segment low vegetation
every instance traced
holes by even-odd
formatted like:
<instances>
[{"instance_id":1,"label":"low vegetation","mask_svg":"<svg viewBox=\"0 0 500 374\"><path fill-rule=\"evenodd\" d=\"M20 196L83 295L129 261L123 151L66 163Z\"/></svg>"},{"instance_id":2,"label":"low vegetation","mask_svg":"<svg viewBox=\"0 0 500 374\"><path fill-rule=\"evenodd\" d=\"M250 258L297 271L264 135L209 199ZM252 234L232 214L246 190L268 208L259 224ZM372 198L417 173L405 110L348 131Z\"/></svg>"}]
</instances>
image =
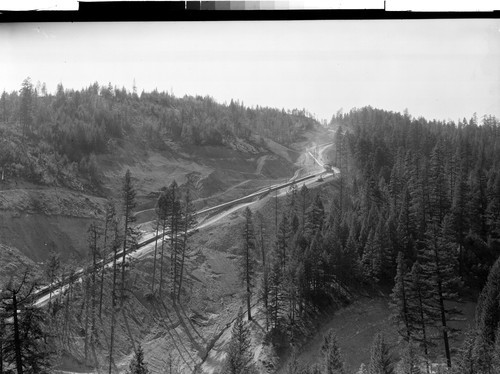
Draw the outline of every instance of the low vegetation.
<instances>
[{"instance_id":1,"label":"low vegetation","mask_svg":"<svg viewBox=\"0 0 500 374\"><path fill-rule=\"evenodd\" d=\"M75 189L98 190L100 183L100 168L96 156L114 151L116 147L127 140L140 143L146 149L166 149L166 140L195 145L227 146L237 139L250 140L257 136L268 138L284 145L294 142L303 131L318 124L303 110L286 111L262 107L250 108L232 100L229 104L219 104L209 97L189 96L178 98L165 92L144 92L140 94L110 86L101 86L97 83L80 90L65 90L60 83L55 94L49 93L39 82L35 87L28 77L23 83L19 92L3 92L0 99L0 120L4 123L0 128L0 173L3 180L15 177L25 179L41 185L60 185Z\"/></svg>"}]
</instances>

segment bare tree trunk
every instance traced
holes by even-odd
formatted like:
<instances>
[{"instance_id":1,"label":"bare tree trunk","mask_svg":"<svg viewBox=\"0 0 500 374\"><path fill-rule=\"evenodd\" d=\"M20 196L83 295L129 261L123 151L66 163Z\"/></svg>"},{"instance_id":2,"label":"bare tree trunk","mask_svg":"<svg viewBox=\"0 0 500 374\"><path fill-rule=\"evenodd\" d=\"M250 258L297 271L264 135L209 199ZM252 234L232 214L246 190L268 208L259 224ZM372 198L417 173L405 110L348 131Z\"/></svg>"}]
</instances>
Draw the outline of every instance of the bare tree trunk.
<instances>
[{"instance_id":1,"label":"bare tree trunk","mask_svg":"<svg viewBox=\"0 0 500 374\"><path fill-rule=\"evenodd\" d=\"M12 307L13 311L14 333L14 342L15 348L16 364L17 374L23 374L23 369L22 356L21 345L20 330L18 316L17 293L14 289L12 292Z\"/></svg>"},{"instance_id":2,"label":"bare tree trunk","mask_svg":"<svg viewBox=\"0 0 500 374\"><path fill-rule=\"evenodd\" d=\"M426 366L427 373L429 373L428 349L427 336L427 331L425 321L423 305L422 296L419 289L418 293L419 305L421 323L423 343L424 352L425 356Z\"/></svg>"},{"instance_id":3,"label":"bare tree trunk","mask_svg":"<svg viewBox=\"0 0 500 374\"><path fill-rule=\"evenodd\" d=\"M114 244L113 253L113 272L112 295L112 300L111 323L110 341L109 358L109 374L112 374L113 360L114 336L116 312L116 289L117 267L117 249L118 249L116 244ZM115 230L115 238L117 237L117 233Z\"/></svg>"},{"instance_id":4,"label":"bare tree trunk","mask_svg":"<svg viewBox=\"0 0 500 374\"><path fill-rule=\"evenodd\" d=\"M154 259L153 267L152 286L152 292L154 295L155 278L156 272L156 268L157 250L157 244L159 228L159 221L157 221L156 228L155 242ZM163 236L162 239L163 241Z\"/></svg>"},{"instance_id":5,"label":"bare tree trunk","mask_svg":"<svg viewBox=\"0 0 500 374\"><path fill-rule=\"evenodd\" d=\"M83 299L85 315L84 330L84 349L85 363L87 364L88 360L89 342L89 331L90 320L89 316L90 306L89 300L90 292L90 288L88 276L83 280L84 294L84 299ZM93 333L91 331L90 335Z\"/></svg>"},{"instance_id":6,"label":"bare tree trunk","mask_svg":"<svg viewBox=\"0 0 500 374\"><path fill-rule=\"evenodd\" d=\"M65 270L66 269L62 268L61 273L61 280L59 296L59 301L62 302L64 286L64 276Z\"/></svg>"},{"instance_id":7,"label":"bare tree trunk","mask_svg":"<svg viewBox=\"0 0 500 374\"><path fill-rule=\"evenodd\" d=\"M180 296L182 287L183 276L185 260L185 257L187 249L188 235L190 218L190 213L188 210L189 200L187 200L186 203L184 222L184 224L182 250L180 266L179 283L177 295L177 300L180 300Z\"/></svg>"},{"instance_id":8,"label":"bare tree trunk","mask_svg":"<svg viewBox=\"0 0 500 374\"><path fill-rule=\"evenodd\" d=\"M4 373L3 366L3 339L5 326L4 321L4 317L0 318L0 373Z\"/></svg>"},{"instance_id":9,"label":"bare tree trunk","mask_svg":"<svg viewBox=\"0 0 500 374\"><path fill-rule=\"evenodd\" d=\"M102 318L102 314L103 296L104 287L105 269L105 256L103 256L102 261L102 266L101 264L102 270L101 268L100 291L99 310L99 318Z\"/></svg>"},{"instance_id":10,"label":"bare tree trunk","mask_svg":"<svg viewBox=\"0 0 500 374\"><path fill-rule=\"evenodd\" d=\"M171 228L171 239L170 237L171 243L171 296L175 305L175 299L176 290L175 285L177 277L177 231L178 219L176 209L176 203L175 205L176 200L175 189L172 189L172 197L171 195L172 203Z\"/></svg>"},{"instance_id":11,"label":"bare tree trunk","mask_svg":"<svg viewBox=\"0 0 500 374\"><path fill-rule=\"evenodd\" d=\"M125 227L123 245L122 257L121 272L121 290L120 305L123 306L125 295L125 287L126 255L127 242L128 224L128 218L129 212L126 212L125 219Z\"/></svg>"},{"instance_id":12,"label":"bare tree trunk","mask_svg":"<svg viewBox=\"0 0 500 374\"><path fill-rule=\"evenodd\" d=\"M96 327L95 318L97 307L96 283L96 272L98 271L97 266L98 241L97 234L97 225L94 232L94 246L92 255L93 265L91 279L91 321L91 342L96 334Z\"/></svg>"},{"instance_id":13,"label":"bare tree trunk","mask_svg":"<svg viewBox=\"0 0 500 374\"><path fill-rule=\"evenodd\" d=\"M99 318L102 318L102 314L103 296L104 288L105 270L106 260L107 242L107 238L108 230L110 222L106 216L106 219L104 231L104 240L103 247L101 253L102 253L101 276L100 292L99 309Z\"/></svg>"},{"instance_id":14,"label":"bare tree trunk","mask_svg":"<svg viewBox=\"0 0 500 374\"><path fill-rule=\"evenodd\" d=\"M278 190L276 190L275 195L275 231L277 236L278 230Z\"/></svg>"},{"instance_id":15,"label":"bare tree trunk","mask_svg":"<svg viewBox=\"0 0 500 374\"><path fill-rule=\"evenodd\" d=\"M265 247L263 229L263 222L261 221L259 222L260 236L260 241L262 260L262 264L264 270L266 267L266 262Z\"/></svg>"},{"instance_id":16,"label":"bare tree trunk","mask_svg":"<svg viewBox=\"0 0 500 374\"><path fill-rule=\"evenodd\" d=\"M73 292L73 286L72 277L73 269L71 268L69 269L68 280L69 280L68 287L68 294L66 299L65 312L64 325L65 327L66 343L69 348L69 340L70 336L69 331L70 307L70 304Z\"/></svg>"},{"instance_id":17,"label":"bare tree trunk","mask_svg":"<svg viewBox=\"0 0 500 374\"><path fill-rule=\"evenodd\" d=\"M251 311L251 292L250 277L250 273L249 269L250 265L250 249L247 244L246 257L246 265L247 269L246 274L247 297L247 305L248 321L252 320Z\"/></svg>"},{"instance_id":18,"label":"bare tree trunk","mask_svg":"<svg viewBox=\"0 0 500 374\"><path fill-rule=\"evenodd\" d=\"M165 233L165 221L162 226L162 242L161 246L160 263L160 275L159 290L159 294L160 300L162 297L163 284L163 280L164 274L163 276L164 264L164 253Z\"/></svg>"}]
</instances>

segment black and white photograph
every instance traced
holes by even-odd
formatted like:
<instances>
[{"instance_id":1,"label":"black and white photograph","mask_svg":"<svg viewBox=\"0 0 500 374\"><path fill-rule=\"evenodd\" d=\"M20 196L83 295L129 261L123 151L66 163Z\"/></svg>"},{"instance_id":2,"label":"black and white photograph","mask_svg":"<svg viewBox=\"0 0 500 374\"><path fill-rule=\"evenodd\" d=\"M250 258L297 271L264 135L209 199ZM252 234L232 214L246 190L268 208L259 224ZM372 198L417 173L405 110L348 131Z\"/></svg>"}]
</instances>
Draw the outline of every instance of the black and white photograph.
<instances>
[{"instance_id":1,"label":"black and white photograph","mask_svg":"<svg viewBox=\"0 0 500 374\"><path fill-rule=\"evenodd\" d=\"M500 374L500 19L492 17L363 17L307 19L307 13L287 19L264 14L267 19L65 22L0 22L0 374Z\"/></svg>"}]
</instances>

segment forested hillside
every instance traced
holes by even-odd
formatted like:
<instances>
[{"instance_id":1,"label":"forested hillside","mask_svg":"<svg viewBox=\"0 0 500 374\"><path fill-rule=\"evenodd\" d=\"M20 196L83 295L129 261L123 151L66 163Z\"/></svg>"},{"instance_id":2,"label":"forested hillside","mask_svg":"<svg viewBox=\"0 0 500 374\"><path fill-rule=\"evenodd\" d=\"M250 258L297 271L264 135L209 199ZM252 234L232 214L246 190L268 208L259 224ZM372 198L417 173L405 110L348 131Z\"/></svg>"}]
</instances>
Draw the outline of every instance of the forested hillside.
<instances>
[{"instance_id":1,"label":"forested hillside","mask_svg":"<svg viewBox=\"0 0 500 374\"><path fill-rule=\"evenodd\" d=\"M306 188L289 191L286 204L281 211L270 255L262 259L261 294L271 343L278 347L295 342L308 328L309 321L328 306L352 301L362 291L371 290L374 294L391 288L392 318L399 332L401 345L389 347L383 335L377 335L373 342L370 361L358 372L374 374L435 372L436 367L455 373L491 373L499 370L499 338L498 263L493 266L500 252L500 124L495 117L484 117L480 124L475 117L456 124L412 118L408 115L365 107L334 116L330 125L336 127L335 149L331 157L340 170L333 195L310 191ZM285 373L346 373L353 369L345 367L335 334L328 333L322 348L323 363L302 368L300 362L292 358ZM471 322L470 331L459 331L457 321L461 320L461 301L473 300L484 286L478 303L476 320ZM246 213L247 225L252 215Z\"/></svg>"},{"instance_id":2,"label":"forested hillside","mask_svg":"<svg viewBox=\"0 0 500 374\"><path fill-rule=\"evenodd\" d=\"M389 349L382 334L374 339L370 363L366 363L368 373L426 373L438 363L457 373L481 373L498 371L498 336L498 264L494 267L479 302L475 324L469 332L458 331L456 321L461 320L461 301L472 300L483 287L500 252L500 124L495 117L484 117L480 124L475 117L457 124L411 118L408 114L400 114L366 107L333 117L331 125L337 127L333 160L341 172L335 183L336 191L333 195L310 191L306 188L290 190L280 216L275 215L277 224L276 236L271 239L271 253L262 258L261 295L271 342L276 345L291 344L307 330L310 319L329 305L349 302L362 290L392 290L393 319L398 328L403 345ZM300 364L292 360L287 372L330 373L345 372L335 337L327 336L323 348L325 362L318 366L300 369ZM245 262L242 266L243 275L251 269ZM249 212L246 227L253 227ZM460 342L465 332L467 336L463 348ZM246 243L242 258L248 258ZM477 367L472 371L463 371L465 367Z\"/></svg>"},{"instance_id":3,"label":"forested hillside","mask_svg":"<svg viewBox=\"0 0 500 374\"><path fill-rule=\"evenodd\" d=\"M390 348L383 334L374 336L370 361L358 369L359 374L414 374L441 371L455 374L500 372L500 269L500 122L494 117L463 119L457 123L434 121L367 107L335 115L329 126L336 131L330 161L340 170L330 180L310 185L292 185L283 198L267 195L219 223L220 227L206 233L192 231L198 226L190 188L181 191L175 180L153 197L151 229L155 231L154 250L131 262L124 253L136 247L136 180L128 169L123 180L119 206L107 205L105 219L93 222L88 228L89 266L81 284L70 284L69 291L49 300L47 326L53 326L58 355L75 359L90 367L109 367L109 372L117 371L127 354L135 353L129 370L143 373L145 357L156 362L168 352L175 352L179 340L195 353L192 362L178 362L178 370L204 370L235 374L276 371L276 357L299 347L320 316L341 308L363 295L379 297L390 294L392 315L401 343ZM262 137L286 145L296 142L304 131L318 125L305 111L286 112L267 108L248 108L239 103L219 104L207 96L177 98L165 92L138 93L96 84L81 90L64 90L60 84L55 95L33 86L28 78L19 93L3 93L0 104L1 131L0 161L2 180L16 179L44 185L99 191L100 169L96 157L113 152L125 142L135 142L148 149L164 149L171 141L184 146L231 147L235 139L258 145ZM283 369L288 373L351 373L342 360L341 341L331 332L327 333L322 348L323 361L305 368L294 356ZM9 318L17 316L16 295L31 295L28 275L5 288L2 307ZM61 266L58 256L52 252L46 266L45 283L73 276L76 265ZM468 331L458 331L462 300L475 302L479 293L476 317ZM17 327L7 326L7 363L14 368L13 344ZM50 355L42 332L33 338L41 356ZM227 343L222 356L212 352L222 336ZM113 253L113 267L108 270L100 260ZM27 332L44 324L36 319L25 328ZM177 308L186 308L191 316L184 319ZM163 323L176 313L179 323ZM31 321L24 310L21 318Z\"/></svg>"},{"instance_id":4,"label":"forested hillside","mask_svg":"<svg viewBox=\"0 0 500 374\"><path fill-rule=\"evenodd\" d=\"M126 140L138 143L149 149L164 149L166 139L184 144L225 146L235 139L254 140L256 135L268 138L285 145L294 141L300 133L318 123L303 110L287 111L261 107L250 108L232 100L229 104L219 104L209 97L189 96L178 98L165 92L143 92L139 94L110 86L101 86L97 83L80 90L66 90L60 83L55 94L47 92L45 85L36 84L36 88L28 77L23 83L19 92L3 92L0 101L0 118L3 123L1 127L0 165L3 178L17 176L39 184L52 185L63 185L74 188L91 187L99 184L99 167L95 156L112 151L115 146Z\"/></svg>"},{"instance_id":5,"label":"forested hillside","mask_svg":"<svg viewBox=\"0 0 500 374\"><path fill-rule=\"evenodd\" d=\"M480 298L475 327L470 331L464 348L469 354L456 354L458 347L452 340L457 335L452 322L460 315L460 304L456 304L474 290L483 288L489 272L500 251L500 122L493 117L463 119L458 124L411 118L408 114L400 114L366 107L334 116L331 123L339 126L336 136L336 164L341 169L339 192L333 203L330 231L335 239L329 248L338 277L347 282L357 281L368 284L391 285L395 282L392 295L395 321L399 327L401 338L410 344L403 359L416 361L401 372L410 373L419 362L437 362L441 356L448 367L452 366L457 373L477 373L492 372L500 368L494 361L493 347L499 339L495 332L498 326L498 300L491 295L497 294L496 271L492 271L488 285Z\"/></svg>"}]
</instances>

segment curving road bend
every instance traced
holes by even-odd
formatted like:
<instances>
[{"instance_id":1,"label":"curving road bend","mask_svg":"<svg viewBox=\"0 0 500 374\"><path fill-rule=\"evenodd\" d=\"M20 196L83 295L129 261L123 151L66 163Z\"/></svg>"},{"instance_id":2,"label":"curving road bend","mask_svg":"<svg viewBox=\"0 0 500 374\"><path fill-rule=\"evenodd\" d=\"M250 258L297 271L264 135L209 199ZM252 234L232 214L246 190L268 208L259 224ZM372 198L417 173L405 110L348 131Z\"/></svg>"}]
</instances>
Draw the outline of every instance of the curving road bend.
<instances>
[{"instance_id":1,"label":"curving road bend","mask_svg":"<svg viewBox=\"0 0 500 374\"><path fill-rule=\"evenodd\" d=\"M323 170L309 174L297 179L300 169L295 174L288 182L273 185L243 197L213 207L202 209L194 214L199 215L216 212L214 215L202 221L194 230L199 230L209 227L228 215L238 210L256 203L261 198L267 195L271 192L280 190L295 184L303 182L303 184L308 185L315 183L323 183L317 178L331 176L335 177L341 172L338 168L333 167L330 171ZM35 294L35 299L34 304L37 306L42 306L48 303L50 297L56 297L67 288L70 282L77 282L81 281L83 275L90 270L90 266L78 269L62 286L60 282L55 282L39 289ZM127 255L133 258L141 258L148 254L154 250L154 242L162 237L161 234L157 236L152 232L142 232L142 241L138 243L137 247L127 250ZM321 161L323 152L334 143L328 143L316 146L318 151L318 158L316 158L308 148L307 152L320 167L324 168L325 164ZM107 268L113 266L113 257L111 256L105 259ZM117 263L121 263L123 252L121 251L117 253ZM279 193L278 196L284 195L288 191L284 190ZM97 264L100 266L103 260Z\"/></svg>"}]
</instances>

